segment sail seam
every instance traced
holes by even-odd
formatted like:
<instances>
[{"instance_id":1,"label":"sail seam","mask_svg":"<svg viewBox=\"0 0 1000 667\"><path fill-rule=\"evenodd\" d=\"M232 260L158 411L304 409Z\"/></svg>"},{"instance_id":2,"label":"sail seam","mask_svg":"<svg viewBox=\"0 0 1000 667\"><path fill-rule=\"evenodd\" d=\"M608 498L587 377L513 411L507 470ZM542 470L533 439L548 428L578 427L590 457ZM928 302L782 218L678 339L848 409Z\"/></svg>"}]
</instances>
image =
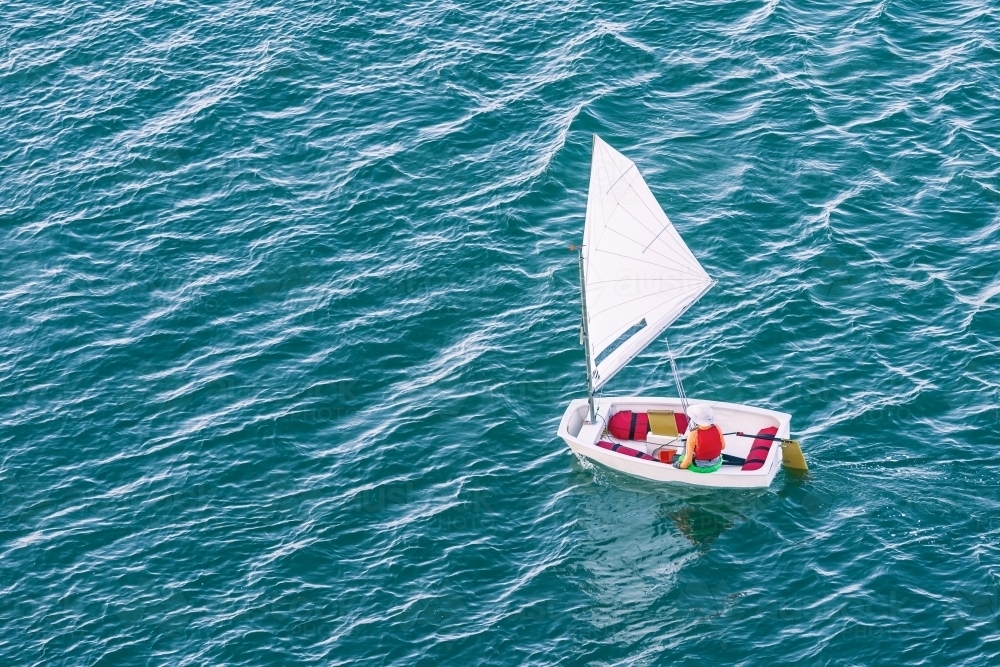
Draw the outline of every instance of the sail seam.
<instances>
[{"instance_id":1,"label":"sail seam","mask_svg":"<svg viewBox=\"0 0 1000 667\"><path fill-rule=\"evenodd\" d=\"M701 265L697 261L693 264L686 263L672 259L654 250L653 253L661 258L662 262L669 262L669 266L665 263L659 263L646 259L641 259L637 257L627 257L631 261L636 261L662 267L666 269L671 269L676 267L682 272L685 270L692 275L701 275L706 273ZM641 244L617 230L611 229L613 233L617 234L622 238L633 243L638 246ZM598 247L595 252L603 252L614 255L623 256L605 249Z\"/></svg>"},{"instance_id":2,"label":"sail seam","mask_svg":"<svg viewBox=\"0 0 1000 667\"><path fill-rule=\"evenodd\" d=\"M609 194L614 187L631 169L635 167L635 163L631 163L629 167L624 171L622 173L608 189L604 194ZM630 185L631 188L631 182Z\"/></svg>"},{"instance_id":3,"label":"sail seam","mask_svg":"<svg viewBox=\"0 0 1000 667\"><path fill-rule=\"evenodd\" d=\"M685 255L685 258L691 260L700 267L700 264L697 259L686 245L679 246L671 241L675 241L676 240L668 236L669 241L664 241L671 250ZM638 218L630 211L623 207L622 210L624 211L645 229L647 232L652 233L652 231ZM658 232L654 238L654 240L659 237L662 232L673 225L664 214L667 224ZM643 251L643 255L649 248L653 242L651 241ZM654 253L666 259L668 258L655 250ZM640 245L641 243L633 239L629 239ZM685 265L691 267L689 263Z\"/></svg>"},{"instance_id":4,"label":"sail seam","mask_svg":"<svg viewBox=\"0 0 1000 667\"><path fill-rule=\"evenodd\" d=\"M685 255L685 258L691 260L700 267L697 259L686 245L679 246L669 241L664 241L670 249ZM619 202L616 202L615 209L619 208L649 233L654 232L648 227L636 216ZM662 226L660 230L656 233L653 240L646 246L642 252L645 253L657 238L667 229L672 227L676 228L664 212L663 216L666 221L666 225ZM639 241L629 238L617 230L611 229L624 237L632 241L638 245L643 245ZM656 214L644 204L645 209L656 218ZM607 225L608 220L604 220L605 230L610 229ZM667 259L664 255L654 250L656 254ZM685 266L692 268L690 263L684 263Z\"/></svg>"},{"instance_id":5,"label":"sail seam","mask_svg":"<svg viewBox=\"0 0 1000 667\"><path fill-rule=\"evenodd\" d=\"M638 262L661 268L675 270L676 266L672 267L656 263L648 260L635 258L624 255L600 248L596 248L594 252L599 252L623 258L633 262ZM708 274L702 270L702 273L696 273L681 271L687 275L703 278L707 278ZM685 268L694 268L684 265L679 265Z\"/></svg>"},{"instance_id":6,"label":"sail seam","mask_svg":"<svg viewBox=\"0 0 1000 667\"><path fill-rule=\"evenodd\" d=\"M589 319L592 321L599 316L611 311L617 308L642 299L660 295L669 290L662 290L662 291L643 296L616 304L596 313L589 313ZM701 294L708 290L700 290L699 295L695 297L692 303L700 298L700 294ZM606 337L598 342L602 342L608 338ZM715 282L710 282L709 287L710 287ZM683 299L678 300L683 302Z\"/></svg>"}]
</instances>

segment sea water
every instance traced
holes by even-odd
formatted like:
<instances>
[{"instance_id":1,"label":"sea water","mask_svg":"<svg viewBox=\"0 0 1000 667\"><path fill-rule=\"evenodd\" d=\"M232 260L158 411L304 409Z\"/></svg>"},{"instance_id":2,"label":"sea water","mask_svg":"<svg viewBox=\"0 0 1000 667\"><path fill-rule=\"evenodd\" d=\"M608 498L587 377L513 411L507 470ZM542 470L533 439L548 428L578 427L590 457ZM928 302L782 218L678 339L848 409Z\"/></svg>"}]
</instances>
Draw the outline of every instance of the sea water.
<instances>
[{"instance_id":1,"label":"sea water","mask_svg":"<svg viewBox=\"0 0 1000 667\"><path fill-rule=\"evenodd\" d=\"M55 2L12 0L0 11L0 665L386 665L879 664L996 665L1000 660L1000 41L1000 6L991 1L481 2L231 1ZM668 332L689 396L786 410L812 469L804 476L781 471L768 491L726 491L664 486L623 476L574 457L554 433L566 404L585 394L577 260L568 247L581 241L594 132L635 162L677 229L718 284ZM605 387L605 394L675 394L662 337Z\"/></svg>"}]
</instances>

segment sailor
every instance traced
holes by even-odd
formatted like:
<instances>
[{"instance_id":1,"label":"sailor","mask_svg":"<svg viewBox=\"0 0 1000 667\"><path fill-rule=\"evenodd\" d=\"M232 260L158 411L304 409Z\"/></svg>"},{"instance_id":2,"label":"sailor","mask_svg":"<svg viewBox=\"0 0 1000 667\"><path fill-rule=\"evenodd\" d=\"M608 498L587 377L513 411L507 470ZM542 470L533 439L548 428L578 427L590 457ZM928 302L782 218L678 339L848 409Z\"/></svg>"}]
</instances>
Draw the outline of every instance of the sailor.
<instances>
[{"instance_id":1,"label":"sailor","mask_svg":"<svg viewBox=\"0 0 1000 667\"><path fill-rule=\"evenodd\" d=\"M701 468L713 467L721 463L722 451L725 447L725 440L721 430L715 423L714 416L711 406L704 404L697 404L689 407L688 414L691 429L687 438L687 444L682 460L674 463L674 467L685 469L689 468L693 462L696 467Z\"/></svg>"}]
</instances>

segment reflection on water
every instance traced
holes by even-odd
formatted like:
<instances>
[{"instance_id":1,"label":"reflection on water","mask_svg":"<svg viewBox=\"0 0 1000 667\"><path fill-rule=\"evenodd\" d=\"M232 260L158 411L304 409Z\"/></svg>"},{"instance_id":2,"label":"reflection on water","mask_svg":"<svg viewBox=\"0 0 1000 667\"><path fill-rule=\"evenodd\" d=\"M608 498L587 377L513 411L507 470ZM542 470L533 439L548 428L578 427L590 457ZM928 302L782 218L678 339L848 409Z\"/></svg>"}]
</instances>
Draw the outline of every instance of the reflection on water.
<instances>
[{"instance_id":1,"label":"reflection on water","mask_svg":"<svg viewBox=\"0 0 1000 667\"><path fill-rule=\"evenodd\" d=\"M697 547L707 548L709 544L721 535L735 523L734 519L711 510L696 506L685 506L668 514L668 518L691 543Z\"/></svg>"},{"instance_id":2,"label":"reflection on water","mask_svg":"<svg viewBox=\"0 0 1000 667\"><path fill-rule=\"evenodd\" d=\"M655 484L606 469L584 459L577 459L573 504L577 509L578 543L577 560L585 570L593 603L590 622L602 628L648 612L651 604L675 587L678 571L698 555L670 519L669 514L677 505L665 501Z\"/></svg>"},{"instance_id":3,"label":"reflection on water","mask_svg":"<svg viewBox=\"0 0 1000 667\"><path fill-rule=\"evenodd\" d=\"M675 539L681 536L692 546L702 550L743 519L758 506L760 499L769 495L770 491L755 489L712 489L654 482L637 478L611 470L577 456L579 480L590 479L590 491L620 505L628 505L630 509L628 524L647 521L651 541L660 538ZM806 482L806 473L789 480L785 484L800 485ZM588 488L584 482L581 488Z\"/></svg>"},{"instance_id":4,"label":"reflection on water","mask_svg":"<svg viewBox=\"0 0 1000 667\"><path fill-rule=\"evenodd\" d=\"M709 489L665 484L635 478L574 456L573 493L569 501L577 514L574 559L582 592L590 601L578 618L601 637L612 636L616 642L643 643L655 656L675 645L688 632L693 618L703 621L729 612L746 592L732 587L731 577L743 568L740 562L729 557L740 530L759 530L755 519L778 499L768 490Z\"/></svg>"},{"instance_id":5,"label":"reflection on water","mask_svg":"<svg viewBox=\"0 0 1000 667\"><path fill-rule=\"evenodd\" d=\"M577 512L579 566L585 570L593 605L589 622L606 629L621 622L622 628L612 628L617 634L638 632L637 619L655 616L661 624L667 615L675 614L677 600L687 597L686 584L679 584L681 572L709 553L714 542L754 513L767 492L742 490L708 489L668 485L635 478L600 466L584 459L576 459L573 505Z\"/></svg>"}]
</instances>

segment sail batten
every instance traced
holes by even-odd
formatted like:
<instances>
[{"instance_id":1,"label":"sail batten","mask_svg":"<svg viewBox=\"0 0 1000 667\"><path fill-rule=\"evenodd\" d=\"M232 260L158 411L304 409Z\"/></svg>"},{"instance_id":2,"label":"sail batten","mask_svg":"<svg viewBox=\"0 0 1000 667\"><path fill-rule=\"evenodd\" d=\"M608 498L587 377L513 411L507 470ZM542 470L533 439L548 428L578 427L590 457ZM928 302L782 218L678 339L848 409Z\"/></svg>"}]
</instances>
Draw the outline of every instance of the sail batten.
<instances>
[{"instance_id":1,"label":"sail batten","mask_svg":"<svg viewBox=\"0 0 1000 667\"><path fill-rule=\"evenodd\" d=\"M684 242L656 200L635 164L595 135L581 266L586 312L588 359L592 360L591 387L596 391L679 317L712 286L713 281Z\"/></svg>"}]
</instances>

